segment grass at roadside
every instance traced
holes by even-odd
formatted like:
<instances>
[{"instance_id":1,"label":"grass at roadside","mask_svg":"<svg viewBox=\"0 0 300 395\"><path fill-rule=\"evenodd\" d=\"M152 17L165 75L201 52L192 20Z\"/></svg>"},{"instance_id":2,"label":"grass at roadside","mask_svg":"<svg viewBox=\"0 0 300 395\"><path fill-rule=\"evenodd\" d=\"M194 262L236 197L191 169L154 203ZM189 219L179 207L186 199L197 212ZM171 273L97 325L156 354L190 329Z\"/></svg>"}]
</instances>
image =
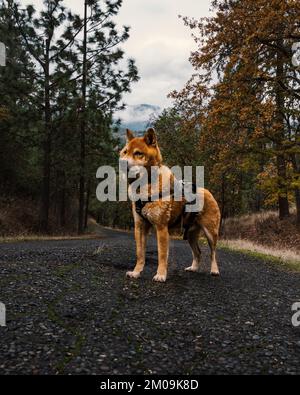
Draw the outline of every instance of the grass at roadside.
<instances>
[{"instance_id":1,"label":"grass at roadside","mask_svg":"<svg viewBox=\"0 0 300 395\"><path fill-rule=\"evenodd\" d=\"M262 259L279 265L287 269L294 271L300 271L300 255L296 252L289 250L282 249L278 249L260 245L249 241L239 239L241 240L220 240L218 244L218 248L234 251L241 252L253 257Z\"/></svg>"},{"instance_id":2,"label":"grass at roadside","mask_svg":"<svg viewBox=\"0 0 300 395\"><path fill-rule=\"evenodd\" d=\"M79 236L65 235L61 236L41 235L23 235L8 237L0 237L0 243L14 243L18 242L35 241L54 241L71 240L75 240L92 239L99 238L99 236L94 234L86 234Z\"/></svg>"},{"instance_id":3,"label":"grass at roadside","mask_svg":"<svg viewBox=\"0 0 300 395\"><path fill-rule=\"evenodd\" d=\"M97 239L101 238L103 235L102 231L103 227L96 223L95 219L88 219L88 227L86 231L83 235L79 235L74 232L69 234L63 234L45 235L30 233L4 237L0 237L0 243L13 243L17 242L38 241L53 241L74 240Z\"/></svg>"}]
</instances>

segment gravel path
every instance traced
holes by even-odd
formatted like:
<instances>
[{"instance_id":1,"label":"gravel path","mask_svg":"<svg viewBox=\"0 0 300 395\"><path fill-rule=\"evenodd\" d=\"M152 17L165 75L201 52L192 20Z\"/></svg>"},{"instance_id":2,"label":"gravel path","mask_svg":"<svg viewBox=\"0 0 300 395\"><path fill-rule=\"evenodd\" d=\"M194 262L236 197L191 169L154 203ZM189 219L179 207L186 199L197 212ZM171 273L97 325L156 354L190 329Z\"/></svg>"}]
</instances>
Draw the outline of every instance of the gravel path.
<instances>
[{"instance_id":1,"label":"gravel path","mask_svg":"<svg viewBox=\"0 0 300 395\"><path fill-rule=\"evenodd\" d=\"M291 325L291 305L300 300L300 273L291 273L259 260L237 253L220 250L218 254L222 278L212 278L209 274L207 248L203 248L203 271L197 274L184 272L183 268L190 264L191 254L185 241L172 241L171 246L169 278L166 284L153 283L151 279L155 273L157 262L155 238L149 240L146 271L140 280L133 281L125 278L125 272L134 265L134 242L131 234L106 230L103 236L97 240L43 241L9 244L0 244L0 301L6 304L7 314L7 327L0 327L0 374L225 374L300 374L300 327L296 328Z\"/></svg>"}]
</instances>

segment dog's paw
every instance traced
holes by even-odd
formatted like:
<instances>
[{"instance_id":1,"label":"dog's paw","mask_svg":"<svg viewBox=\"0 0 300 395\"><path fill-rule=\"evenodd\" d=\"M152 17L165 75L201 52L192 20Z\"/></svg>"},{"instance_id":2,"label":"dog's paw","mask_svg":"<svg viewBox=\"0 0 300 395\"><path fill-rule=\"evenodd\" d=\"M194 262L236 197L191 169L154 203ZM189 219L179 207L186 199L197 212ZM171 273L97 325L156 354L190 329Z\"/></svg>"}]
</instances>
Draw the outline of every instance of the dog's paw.
<instances>
[{"instance_id":1,"label":"dog's paw","mask_svg":"<svg viewBox=\"0 0 300 395\"><path fill-rule=\"evenodd\" d=\"M136 279L140 277L141 273L139 272L132 271L128 271L126 274L127 277Z\"/></svg>"},{"instance_id":2,"label":"dog's paw","mask_svg":"<svg viewBox=\"0 0 300 395\"><path fill-rule=\"evenodd\" d=\"M211 271L210 275L211 273L211 276L215 277L219 277L220 275L219 271Z\"/></svg>"},{"instance_id":3,"label":"dog's paw","mask_svg":"<svg viewBox=\"0 0 300 395\"><path fill-rule=\"evenodd\" d=\"M164 282L166 281L167 275L165 274L163 275L157 274L153 277L153 281L158 282Z\"/></svg>"},{"instance_id":4,"label":"dog's paw","mask_svg":"<svg viewBox=\"0 0 300 395\"><path fill-rule=\"evenodd\" d=\"M188 266L190 267L186 267L185 270L185 271L194 272L198 272L199 270L199 268L194 266Z\"/></svg>"}]
</instances>

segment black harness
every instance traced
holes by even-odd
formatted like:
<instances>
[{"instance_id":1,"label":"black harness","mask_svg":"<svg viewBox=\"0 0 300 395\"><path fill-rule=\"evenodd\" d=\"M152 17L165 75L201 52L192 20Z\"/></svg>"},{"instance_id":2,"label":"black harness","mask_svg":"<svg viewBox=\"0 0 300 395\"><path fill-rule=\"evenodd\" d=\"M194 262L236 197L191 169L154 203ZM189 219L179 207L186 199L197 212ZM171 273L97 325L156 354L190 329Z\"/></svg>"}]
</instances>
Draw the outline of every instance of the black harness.
<instances>
[{"instance_id":1,"label":"black harness","mask_svg":"<svg viewBox=\"0 0 300 395\"><path fill-rule=\"evenodd\" d=\"M176 226L177 225L181 222L182 223L183 231L183 239L187 241L187 236L190 229L193 224L195 219L198 212L187 212L186 210L186 206L195 204L196 200L195 198L193 201L185 203L180 214L176 220L172 225L172 226ZM147 221L149 220L143 215L142 211L143 209L146 205L147 204L152 201L148 195L148 200L142 200L140 199L135 202L135 210L137 214ZM196 184L192 183L192 193L196 195L197 188ZM159 199L160 199L164 196L161 192L159 195ZM170 197L174 196L174 192L170 194ZM183 183L183 188L184 186L184 181Z\"/></svg>"}]
</instances>

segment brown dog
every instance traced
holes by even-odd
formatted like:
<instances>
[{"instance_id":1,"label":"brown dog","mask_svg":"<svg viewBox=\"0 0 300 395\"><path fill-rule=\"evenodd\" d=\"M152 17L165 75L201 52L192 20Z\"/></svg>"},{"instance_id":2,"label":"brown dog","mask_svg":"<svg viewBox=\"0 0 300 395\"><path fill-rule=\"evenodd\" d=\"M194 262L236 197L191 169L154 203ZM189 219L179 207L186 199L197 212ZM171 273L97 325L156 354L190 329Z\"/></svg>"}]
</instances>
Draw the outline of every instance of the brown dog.
<instances>
[{"instance_id":1,"label":"brown dog","mask_svg":"<svg viewBox=\"0 0 300 395\"><path fill-rule=\"evenodd\" d=\"M133 271L127 272L127 276L133 278L138 278L143 270L145 264L146 240L148 234L151 227L154 226L156 230L158 246L158 269L153 281L165 282L167 277L167 273L169 246L169 230L174 225L184 221L183 214L186 202L184 198L180 201L175 201L171 195L168 200L160 198L156 201L152 201L146 202L138 211L137 202L133 202L132 206L135 225L135 235L137 260L136 265ZM184 270L196 272L200 266L201 251L198 243L199 233L203 230L211 250L211 275L219 275L219 271L216 259L216 247L220 222L220 211L217 202L208 190L198 188L196 193L202 193L204 201L202 210L192 217L192 223L189 224L187 230L187 238L192 250L193 258L192 265L188 267ZM127 143L120 153L121 160L126 160L129 169L135 166L143 166L150 174L151 168L156 165L159 173L157 180L156 187L149 184L149 193L153 192L153 187L161 196L166 179L172 184L174 181L174 176L169 168L162 164L162 157L157 142L155 132L151 127L143 137L134 137L133 133L127 129Z\"/></svg>"}]
</instances>

